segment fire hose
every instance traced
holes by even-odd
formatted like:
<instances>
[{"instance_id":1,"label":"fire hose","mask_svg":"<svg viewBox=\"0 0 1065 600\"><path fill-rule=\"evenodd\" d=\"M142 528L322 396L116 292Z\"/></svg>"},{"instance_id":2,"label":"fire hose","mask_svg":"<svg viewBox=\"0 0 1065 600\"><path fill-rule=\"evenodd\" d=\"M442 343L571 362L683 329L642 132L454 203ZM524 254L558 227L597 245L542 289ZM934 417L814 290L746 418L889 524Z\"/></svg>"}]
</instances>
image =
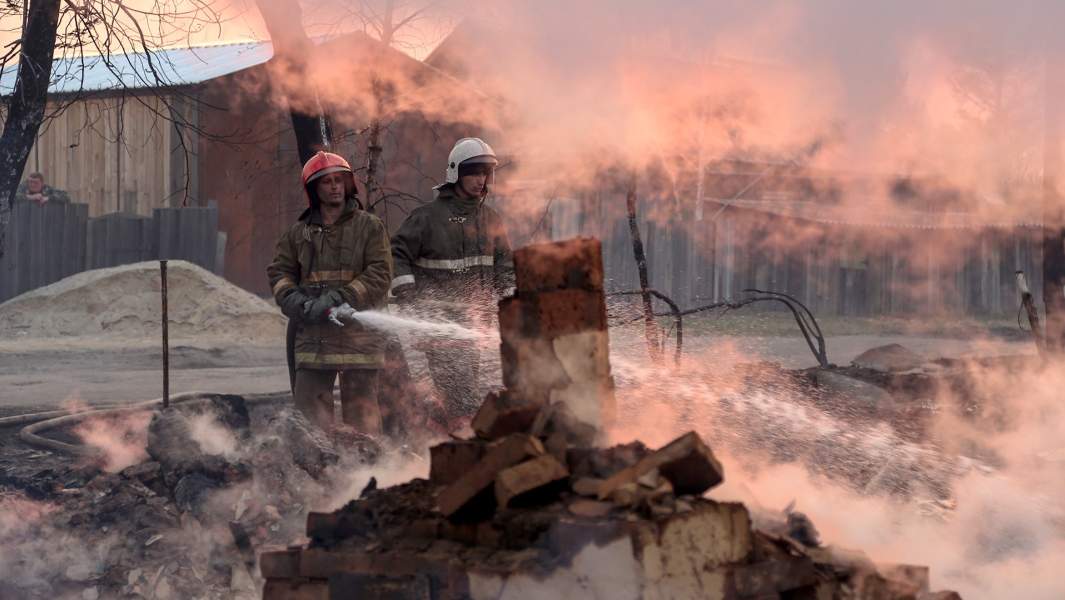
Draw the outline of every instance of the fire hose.
<instances>
[{"instance_id":1,"label":"fire hose","mask_svg":"<svg viewBox=\"0 0 1065 600\"><path fill-rule=\"evenodd\" d=\"M89 457L98 456L98 450L81 445L68 443L43 436L42 432L78 423L89 418L106 417L148 410L162 406L162 397L157 399L124 405L107 405L73 413L67 410L55 410L0 418L0 427L26 424L19 432L19 438L30 446L42 449ZM206 392L188 392L171 396L171 403L186 405L205 402L221 394ZM246 402L253 403L275 401L280 398L288 396L287 392L269 392L242 396Z\"/></svg>"},{"instance_id":2,"label":"fire hose","mask_svg":"<svg viewBox=\"0 0 1065 600\"><path fill-rule=\"evenodd\" d=\"M665 302L671 308L669 313L653 313L654 317L673 317L676 334L675 362L680 364L683 341L683 316L719 309L733 310L759 302L775 302L783 304L791 311L800 332L821 368L829 368L825 338L813 313L801 302L792 296L784 293L750 288L742 291L753 296L736 300L727 300L680 311L677 304L667 296L656 290L650 288L643 290L633 290L610 292L606 296L623 296L641 294L648 294ZM627 324L645 318L641 316L621 324Z\"/></svg>"}]
</instances>

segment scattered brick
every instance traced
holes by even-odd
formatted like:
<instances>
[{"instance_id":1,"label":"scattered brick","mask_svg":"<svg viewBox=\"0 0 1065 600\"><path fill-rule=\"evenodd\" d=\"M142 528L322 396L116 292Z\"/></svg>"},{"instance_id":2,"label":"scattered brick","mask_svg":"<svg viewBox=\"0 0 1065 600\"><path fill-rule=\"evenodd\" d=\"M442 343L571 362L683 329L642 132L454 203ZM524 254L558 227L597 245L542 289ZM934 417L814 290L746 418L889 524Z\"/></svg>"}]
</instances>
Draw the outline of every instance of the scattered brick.
<instances>
[{"instance_id":1,"label":"scattered brick","mask_svg":"<svg viewBox=\"0 0 1065 600\"><path fill-rule=\"evenodd\" d=\"M284 550L264 552L260 554L259 561L260 570L261 574L264 579L295 578L299 576L299 562L300 554L299 550L289 549Z\"/></svg>"},{"instance_id":2,"label":"scattered brick","mask_svg":"<svg viewBox=\"0 0 1065 600\"><path fill-rule=\"evenodd\" d=\"M328 581L322 580L305 580L301 581L283 580L268 580L264 584L262 599L267 600L330 600Z\"/></svg>"},{"instance_id":3,"label":"scattered brick","mask_svg":"<svg viewBox=\"0 0 1065 600\"><path fill-rule=\"evenodd\" d=\"M542 444L535 438L524 434L513 434L490 445L481 461L452 484L440 491L437 497L437 507L446 516L452 516L483 491L491 486L499 472L528 458L542 455L545 451Z\"/></svg>"},{"instance_id":4,"label":"scattered brick","mask_svg":"<svg viewBox=\"0 0 1065 600\"><path fill-rule=\"evenodd\" d=\"M582 477L584 478L575 479L571 484L571 488L577 495L592 497L598 496L600 486L604 481L601 479L590 477Z\"/></svg>"},{"instance_id":5,"label":"scattered brick","mask_svg":"<svg viewBox=\"0 0 1065 600\"><path fill-rule=\"evenodd\" d=\"M495 481L495 494L498 506L507 506L516 498L522 495L567 478L569 474L565 466L549 453L505 469L499 472Z\"/></svg>"},{"instance_id":6,"label":"scattered brick","mask_svg":"<svg viewBox=\"0 0 1065 600\"><path fill-rule=\"evenodd\" d=\"M689 432L660 449L645 457L633 466L623 469L606 480L600 488L599 499L605 499L616 489L624 484L637 481L640 477L655 469L673 485L674 491L678 494L700 494L723 481L723 469L708 446L693 432Z\"/></svg>"},{"instance_id":7,"label":"scattered brick","mask_svg":"<svg viewBox=\"0 0 1065 600\"><path fill-rule=\"evenodd\" d=\"M534 403L518 403L509 397L505 392L501 394L492 392L486 398L472 420L471 426L476 435L480 438L488 440L495 440L510 434L528 431L533 424L541 410L542 405Z\"/></svg>"},{"instance_id":8,"label":"scattered brick","mask_svg":"<svg viewBox=\"0 0 1065 600\"><path fill-rule=\"evenodd\" d=\"M473 440L453 440L436 445L430 448L430 482L439 485L447 485L457 480L483 458L486 447L484 443Z\"/></svg>"},{"instance_id":9,"label":"scattered brick","mask_svg":"<svg viewBox=\"0 0 1065 600\"><path fill-rule=\"evenodd\" d=\"M567 510L572 514L584 517L595 518L603 517L609 514L615 509L615 505L611 503L585 499L579 499L570 502L567 506Z\"/></svg>"}]
</instances>

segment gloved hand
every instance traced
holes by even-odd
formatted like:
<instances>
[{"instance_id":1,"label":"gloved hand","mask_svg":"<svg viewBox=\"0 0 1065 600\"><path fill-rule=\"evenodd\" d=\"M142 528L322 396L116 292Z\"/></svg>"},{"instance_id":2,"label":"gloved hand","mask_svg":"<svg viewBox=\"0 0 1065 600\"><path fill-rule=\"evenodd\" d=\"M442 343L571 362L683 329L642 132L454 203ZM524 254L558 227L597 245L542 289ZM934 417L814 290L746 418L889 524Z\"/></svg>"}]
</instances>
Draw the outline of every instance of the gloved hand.
<instances>
[{"instance_id":1,"label":"gloved hand","mask_svg":"<svg viewBox=\"0 0 1065 600\"><path fill-rule=\"evenodd\" d=\"M344 326L343 320L352 320L356 318L355 316L357 311L345 302L327 313L328 320L340 327Z\"/></svg>"},{"instance_id":2,"label":"gloved hand","mask_svg":"<svg viewBox=\"0 0 1065 600\"><path fill-rule=\"evenodd\" d=\"M415 283L405 283L392 288L392 294L398 304L408 304L414 300L415 292Z\"/></svg>"},{"instance_id":3,"label":"gloved hand","mask_svg":"<svg viewBox=\"0 0 1065 600\"><path fill-rule=\"evenodd\" d=\"M338 290L328 290L312 302L307 313L307 319L311 322L318 322L326 320L330 309L338 306L344 303L344 299Z\"/></svg>"},{"instance_id":4,"label":"gloved hand","mask_svg":"<svg viewBox=\"0 0 1065 600\"><path fill-rule=\"evenodd\" d=\"M288 294L283 297L280 304L283 314L290 319L297 320L304 320L306 316L306 310L307 306L312 300L308 295L297 289L292 289Z\"/></svg>"}]
</instances>

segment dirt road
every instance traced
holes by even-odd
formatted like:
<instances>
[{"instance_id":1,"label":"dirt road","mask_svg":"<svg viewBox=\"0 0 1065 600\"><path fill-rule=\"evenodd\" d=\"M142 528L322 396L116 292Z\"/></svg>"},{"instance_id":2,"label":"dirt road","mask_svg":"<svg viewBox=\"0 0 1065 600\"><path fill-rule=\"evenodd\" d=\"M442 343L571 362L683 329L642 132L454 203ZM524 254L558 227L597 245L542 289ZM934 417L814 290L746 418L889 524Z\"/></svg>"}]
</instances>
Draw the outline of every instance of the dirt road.
<instances>
[{"instance_id":1,"label":"dirt road","mask_svg":"<svg viewBox=\"0 0 1065 600\"><path fill-rule=\"evenodd\" d=\"M0 348L0 404L8 413L50 408L72 399L79 399L89 404L121 403L152 399L162 396L161 348L154 346L118 348ZM283 349L266 347L230 348L218 346L200 348L178 344L170 349L171 368L170 377L171 394L189 391L209 391L229 393L253 393L286 390L289 385Z\"/></svg>"},{"instance_id":2,"label":"dirt road","mask_svg":"<svg viewBox=\"0 0 1065 600\"><path fill-rule=\"evenodd\" d=\"M156 345L94 347L74 344L59 346L28 341L24 344L0 344L0 406L6 414L54 407L74 397L91 404L132 402L156 398L162 394L161 351ZM217 343L177 342L171 349L171 392L206 391L229 393L255 393L288 390L288 377L282 347L235 347ZM845 365L866 349L896 342L928 357L1031 353L1031 343L1017 341L960 339L906 335L843 335L826 338L830 362ZM778 362L787 369L814 366L816 361L799 336L728 336L704 335L686 337L685 356L704 356L721 361L722 368L737 361L766 360ZM626 356L643 362L643 337L629 328L610 332L616 372L624 368ZM498 376L498 355L485 349L485 377ZM424 367L419 355L410 357L415 378Z\"/></svg>"}]
</instances>

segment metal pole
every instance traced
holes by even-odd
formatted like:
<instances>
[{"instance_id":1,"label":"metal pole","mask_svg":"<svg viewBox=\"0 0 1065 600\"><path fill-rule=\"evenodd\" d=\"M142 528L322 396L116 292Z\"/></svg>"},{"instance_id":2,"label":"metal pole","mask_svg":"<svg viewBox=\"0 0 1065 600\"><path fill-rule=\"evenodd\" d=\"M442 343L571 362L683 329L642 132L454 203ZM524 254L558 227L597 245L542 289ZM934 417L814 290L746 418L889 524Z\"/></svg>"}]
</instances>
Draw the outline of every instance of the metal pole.
<instances>
[{"instance_id":1,"label":"metal pole","mask_svg":"<svg viewBox=\"0 0 1065 600\"><path fill-rule=\"evenodd\" d=\"M162 345L163 369L163 409L169 408L169 376L168 311L167 267L167 260L160 260L161 288L161 297Z\"/></svg>"}]
</instances>

